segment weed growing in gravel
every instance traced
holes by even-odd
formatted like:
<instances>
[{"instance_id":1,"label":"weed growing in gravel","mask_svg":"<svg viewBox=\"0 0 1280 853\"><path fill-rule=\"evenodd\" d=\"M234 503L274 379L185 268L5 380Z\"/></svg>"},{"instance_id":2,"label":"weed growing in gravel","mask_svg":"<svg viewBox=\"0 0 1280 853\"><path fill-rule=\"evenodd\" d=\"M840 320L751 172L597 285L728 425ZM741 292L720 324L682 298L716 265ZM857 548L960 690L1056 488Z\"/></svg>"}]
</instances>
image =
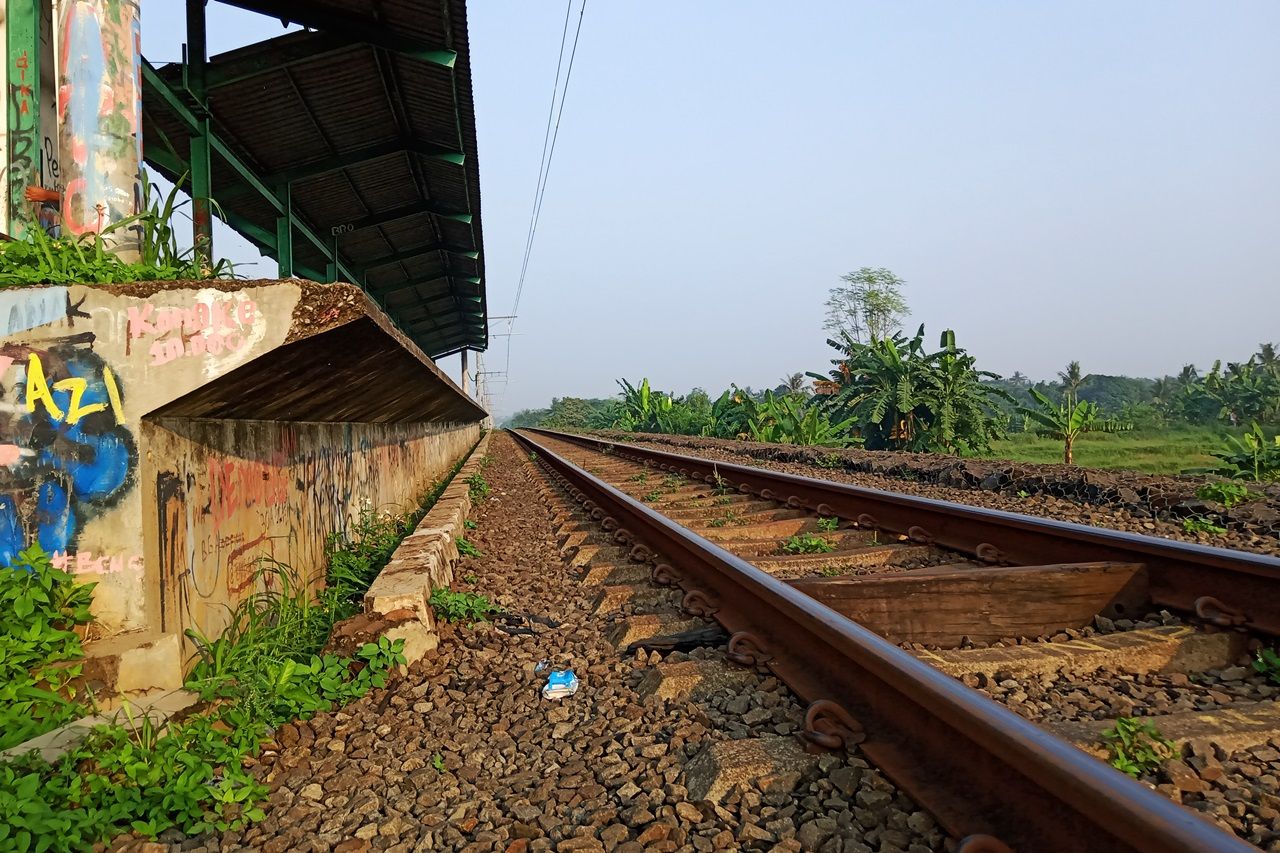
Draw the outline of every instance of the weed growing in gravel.
<instances>
[{"instance_id":1,"label":"weed growing in gravel","mask_svg":"<svg viewBox=\"0 0 1280 853\"><path fill-rule=\"evenodd\" d=\"M445 772L446 768L445 762L441 753L436 753L432 756L431 765L437 772L441 773Z\"/></svg>"},{"instance_id":2,"label":"weed growing in gravel","mask_svg":"<svg viewBox=\"0 0 1280 853\"><path fill-rule=\"evenodd\" d=\"M809 533L805 533L792 536L780 543L779 548L780 553L791 555L827 553L835 550L835 546L823 537Z\"/></svg>"},{"instance_id":3,"label":"weed growing in gravel","mask_svg":"<svg viewBox=\"0 0 1280 853\"><path fill-rule=\"evenodd\" d=\"M486 455L480 459L480 464L482 469L487 468L492 464L494 460L491 455Z\"/></svg>"},{"instance_id":4,"label":"weed growing in gravel","mask_svg":"<svg viewBox=\"0 0 1280 853\"><path fill-rule=\"evenodd\" d=\"M538 458L536 452L531 452L527 455L530 462L536 462Z\"/></svg>"},{"instance_id":5,"label":"weed growing in gravel","mask_svg":"<svg viewBox=\"0 0 1280 853\"><path fill-rule=\"evenodd\" d=\"M1174 754L1175 745L1161 733L1152 722L1130 717L1123 717L1116 720L1115 726L1102 732L1102 742L1108 747L1110 754L1110 764L1117 769L1135 778L1152 773L1160 767L1162 763Z\"/></svg>"},{"instance_id":6,"label":"weed growing in gravel","mask_svg":"<svg viewBox=\"0 0 1280 853\"><path fill-rule=\"evenodd\" d=\"M1185 532L1190 533L1206 533L1216 535L1226 534L1227 529L1213 523L1210 519L1199 516L1194 516L1183 520L1182 525Z\"/></svg>"},{"instance_id":7,"label":"weed growing in gravel","mask_svg":"<svg viewBox=\"0 0 1280 853\"><path fill-rule=\"evenodd\" d=\"M1022 499L1026 499L1030 497L1030 493L1025 490L1018 490L1017 496Z\"/></svg>"},{"instance_id":8,"label":"weed growing in gravel","mask_svg":"<svg viewBox=\"0 0 1280 853\"><path fill-rule=\"evenodd\" d=\"M490 494L490 486L485 479L480 473L475 473L467 478L466 483L468 484L470 497L473 503L478 503L484 501Z\"/></svg>"},{"instance_id":9,"label":"weed growing in gravel","mask_svg":"<svg viewBox=\"0 0 1280 853\"><path fill-rule=\"evenodd\" d=\"M455 592L445 588L438 588L432 591L429 603L437 617L451 623L464 623L468 625L486 620L490 615L503 612L503 608L490 601L486 596L472 592Z\"/></svg>"},{"instance_id":10,"label":"weed growing in gravel","mask_svg":"<svg viewBox=\"0 0 1280 853\"><path fill-rule=\"evenodd\" d=\"M843 461L841 457L835 454L826 454L812 461L815 466L826 469L836 469L842 467Z\"/></svg>"},{"instance_id":11,"label":"weed growing in gravel","mask_svg":"<svg viewBox=\"0 0 1280 853\"><path fill-rule=\"evenodd\" d=\"M685 483L684 478L678 474L670 474L663 478L662 485L665 491L670 492L677 490Z\"/></svg>"},{"instance_id":12,"label":"weed growing in gravel","mask_svg":"<svg viewBox=\"0 0 1280 853\"><path fill-rule=\"evenodd\" d=\"M722 495L715 498L713 502L716 505L727 505L732 502L732 497L728 495Z\"/></svg>"},{"instance_id":13,"label":"weed growing in gravel","mask_svg":"<svg viewBox=\"0 0 1280 853\"><path fill-rule=\"evenodd\" d=\"M819 517L817 521L817 526L820 531L825 532L835 532L839 527L839 517Z\"/></svg>"},{"instance_id":14,"label":"weed growing in gravel","mask_svg":"<svg viewBox=\"0 0 1280 853\"><path fill-rule=\"evenodd\" d=\"M477 547L464 536L459 536L454 539L459 552L462 557L481 557L483 552Z\"/></svg>"},{"instance_id":15,"label":"weed growing in gravel","mask_svg":"<svg viewBox=\"0 0 1280 853\"><path fill-rule=\"evenodd\" d=\"M464 582L470 585L478 583L479 579L477 575L473 573L467 573L463 578Z\"/></svg>"},{"instance_id":16,"label":"weed growing in gravel","mask_svg":"<svg viewBox=\"0 0 1280 853\"><path fill-rule=\"evenodd\" d=\"M664 492L655 489L641 497L642 502L651 503L655 502L661 498Z\"/></svg>"},{"instance_id":17,"label":"weed growing in gravel","mask_svg":"<svg viewBox=\"0 0 1280 853\"><path fill-rule=\"evenodd\" d=\"M718 528L730 525L739 525L743 523L743 519L731 510L725 512L722 516L712 519L708 522L709 526Z\"/></svg>"},{"instance_id":18,"label":"weed growing in gravel","mask_svg":"<svg viewBox=\"0 0 1280 853\"><path fill-rule=\"evenodd\" d=\"M470 519L465 519L463 523L464 529L473 530L477 528L478 526L476 522Z\"/></svg>"},{"instance_id":19,"label":"weed growing in gravel","mask_svg":"<svg viewBox=\"0 0 1280 853\"><path fill-rule=\"evenodd\" d=\"M640 472L628 478L628 482L642 483L646 483L649 476L647 472Z\"/></svg>"},{"instance_id":20,"label":"weed growing in gravel","mask_svg":"<svg viewBox=\"0 0 1280 853\"><path fill-rule=\"evenodd\" d=\"M844 569L839 567L829 566L828 567L824 567L819 570L819 574L829 577L838 576L844 574Z\"/></svg>"},{"instance_id":21,"label":"weed growing in gravel","mask_svg":"<svg viewBox=\"0 0 1280 853\"><path fill-rule=\"evenodd\" d=\"M718 472L717 468L713 464L712 480L714 484L713 492L718 496L724 497L730 495L733 490L731 486Z\"/></svg>"},{"instance_id":22,"label":"weed growing in gravel","mask_svg":"<svg viewBox=\"0 0 1280 853\"><path fill-rule=\"evenodd\" d=\"M1280 684L1280 652L1274 649L1262 648L1256 652L1256 656L1253 662L1253 668L1273 683Z\"/></svg>"},{"instance_id":23,"label":"weed growing in gravel","mask_svg":"<svg viewBox=\"0 0 1280 853\"><path fill-rule=\"evenodd\" d=\"M1229 508L1257 496L1245 486L1234 482L1211 482L1201 485L1196 491L1196 497L1202 500L1217 502Z\"/></svg>"}]
</instances>

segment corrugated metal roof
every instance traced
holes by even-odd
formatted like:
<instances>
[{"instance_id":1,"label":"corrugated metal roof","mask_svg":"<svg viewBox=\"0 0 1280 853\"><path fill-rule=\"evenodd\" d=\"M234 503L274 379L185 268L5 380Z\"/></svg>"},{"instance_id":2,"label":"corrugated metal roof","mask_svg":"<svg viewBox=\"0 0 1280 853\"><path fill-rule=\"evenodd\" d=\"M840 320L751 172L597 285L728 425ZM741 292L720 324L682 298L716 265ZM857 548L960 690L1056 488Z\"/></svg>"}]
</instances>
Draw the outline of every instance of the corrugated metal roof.
<instances>
[{"instance_id":1,"label":"corrugated metal roof","mask_svg":"<svg viewBox=\"0 0 1280 853\"><path fill-rule=\"evenodd\" d=\"M343 263L426 353L437 357L463 348L486 349L487 327L476 137L464 0L223 0L319 30L292 33L209 58L208 107L215 135L269 187L290 183L294 216L325 240L335 240ZM214 155L212 196L216 207L234 227L272 256L278 211L235 170ZM163 98L144 98L144 144L148 162L173 179L176 163L186 162L192 134L187 121ZM326 257L312 242L294 235L294 269L325 270ZM183 88L183 67L177 63L157 69L159 76L194 111L199 105ZM427 49L457 52L451 67L442 66L439 53L424 59ZM461 151L462 164L440 154Z\"/></svg>"}]
</instances>

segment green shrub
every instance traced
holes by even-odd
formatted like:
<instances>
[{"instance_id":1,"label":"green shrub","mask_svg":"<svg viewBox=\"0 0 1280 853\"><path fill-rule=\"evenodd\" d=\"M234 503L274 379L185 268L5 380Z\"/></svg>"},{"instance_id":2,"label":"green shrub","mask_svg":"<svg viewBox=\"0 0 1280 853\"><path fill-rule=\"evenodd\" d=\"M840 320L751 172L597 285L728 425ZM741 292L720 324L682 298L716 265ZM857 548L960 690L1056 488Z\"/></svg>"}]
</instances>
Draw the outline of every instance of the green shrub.
<instances>
[{"instance_id":1,"label":"green shrub","mask_svg":"<svg viewBox=\"0 0 1280 853\"><path fill-rule=\"evenodd\" d=\"M817 521L817 525L820 531L825 532L835 532L839 526L839 517L819 517Z\"/></svg>"},{"instance_id":2,"label":"green shrub","mask_svg":"<svg viewBox=\"0 0 1280 853\"><path fill-rule=\"evenodd\" d=\"M1130 717L1117 718L1115 726L1103 732L1102 741L1109 749L1111 766L1135 778L1154 772L1174 753L1174 744L1162 735L1152 722Z\"/></svg>"},{"instance_id":3,"label":"green shrub","mask_svg":"<svg viewBox=\"0 0 1280 853\"><path fill-rule=\"evenodd\" d=\"M432 593L429 603L437 617L447 622L471 624L475 622L486 621L489 616L503 612L503 608L491 602L486 596L472 592L456 592L443 588L436 588Z\"/></svg>"},{"instance_id":4,"label":"green shrub","mask_svg":"<svg viewBox=\"0 0 1280 853\"><path fill-rule=\"evenodd\" d=\"M468 484L470 497L473 503L478 503L482 502L489 496L491 489L485 478L480 473L476 473L469 476L465 482Z\"/></svg>"},{"instance_id":5,"label":"green shrub","mask_svg":"<svg viewBox=\"0 0 1280 853\"><path fill-rule=\"evenodd\" d=\"M828 553L835 550L835 546L823 537L809 533L792 536L780 543L779 549L780 553L790 555Z\"/></svg>"},{"instance_id":6,"label":"green shrub","mask_svg":"<svg viewBox=\"0 0 1280 853\"><path fill-rule=\"evenodd\" d=\"M1244 501L1258 497L1246 487L1238 483L1232 482L1210 482L1201 485L1196 491L1196 496L1202 500L1217 502L1229 508L1244 502Z\"/></svg>"},{"instance_id":7,"label":"green shrub","mask_svg":"<svg viewBox=\"0 0 1280 853\"><path fill-rule=\"evenodd\" d=\"M80 639L73 629L92 620L89 609L95 584L78 584L72 575L53 566L48 555L37 544L19 553L10 565L0 569L0 612L12 617L0 619L0 749L11 747L82 716L88 709L74 700L75 692L67 682L81 675L81 666L65 664L83 656Z\"/></svg>"},{"instance_id":8,"label":"green shrub","mask_svg":"<svg viewBox=\"0 0 1280 853\"><path fill-rule=\"evenodd\" d=\"M459 552L462 557L478 557L482 556L482 552L464 536L459 536L454 539Z\"/></svg>"},{"instance_id":9,"label":"green shrub","mask_svg":"<svg viewBox=\"0 0 1280 853\"><path fill-rule=\"evenodd\" d=\"M1214 524L1212 520L1198 516L1183 519L1182 526L1185 532L1190 533L1198 533L1202 532L1215 535L1225 534L1227 532L1226 528Z\"/></svg>"}]
</instances>

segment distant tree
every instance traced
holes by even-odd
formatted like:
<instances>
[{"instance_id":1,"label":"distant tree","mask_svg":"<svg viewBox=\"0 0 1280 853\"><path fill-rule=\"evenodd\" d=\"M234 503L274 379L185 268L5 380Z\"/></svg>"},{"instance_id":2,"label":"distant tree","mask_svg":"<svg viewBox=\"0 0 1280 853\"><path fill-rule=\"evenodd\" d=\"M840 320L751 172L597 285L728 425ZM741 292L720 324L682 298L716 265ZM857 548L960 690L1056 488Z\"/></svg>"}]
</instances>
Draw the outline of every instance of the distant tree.
<instances>
[{"instance_id":1,"label":"distant tree","mask_svg":"<svg viewBox=\"0 0 1280 853\"><path fill-rule=\"evenodd\" d=\"M1041 432L1064 441L1064 464L1073 464L1073 449L1076 438L1098 426L1099 414L1097 405L1087 401L1065 401L1057 404L1038 390L1031 389L1031 394L1037 404L1033 407L1019 407L1018 412L1041 426ZM1077 368L1079 363L1072 362Z\"/></svg>"},{"instance_id":2,"label":"distant tree","mask_svg":"<svg viewBox=\"0 0 1280 853\"><path fill-rule=\"evenodd\" d=\"M780 393L799 395L805 394L807 382L804 372L796 372L783 377L779 387L784 390Z\"/></svg>"},{"instance_id":3,"label":"distant tree","mask_svg":"<svg viewBox=\"0 0 1280 853\"><path fill-rule=\"evenodd\" d=\"M1030 386L1031 382L1029 378L1020 371L1015 371L1012 375L1007 378L1007 382L1013 385L1026 386Z\"/></svg>"},{"instance_id":4,"label":"distant tree","mask_svg":"<svg viewBox=\"0 0 1280 853\"><path fill-rule=\"evenodd\" d=\"M840 277L843 284L833 287L825 304L826 316L824 327L838 338L846 335L855 342L870 343L887 338L900 328L909 308L901 293L904 281L887 269L865 267Z\"/></svg>"},{"instance_id":5,"label":"distant tree","mask_svg":"<svg viewBox=\"0 0 1280 853\"><path fill-rule=\"evenodd\" d=\"M1076 361L1070 361L1065 371L1058 372L1059 379L1063 385L1064 393L1064 399L1070 407L1074 409L1079 393L1080 388L1087 377L1082 374L1080 363Z\"/></svg>"}]
</instances>

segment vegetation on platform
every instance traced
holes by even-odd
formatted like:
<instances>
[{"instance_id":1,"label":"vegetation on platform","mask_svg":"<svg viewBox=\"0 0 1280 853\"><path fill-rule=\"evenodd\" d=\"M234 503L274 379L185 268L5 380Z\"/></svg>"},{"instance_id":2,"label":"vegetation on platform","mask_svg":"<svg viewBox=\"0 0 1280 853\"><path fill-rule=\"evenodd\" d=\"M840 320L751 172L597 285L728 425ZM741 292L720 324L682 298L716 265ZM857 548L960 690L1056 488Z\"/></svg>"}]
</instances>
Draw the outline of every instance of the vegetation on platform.
<instances>
[{"instance_id":1,"label":"vegetation on platform","mask_svg":"<svg viewBox=\"0 0 1280 853\"><path fill-rule=\"evenodd\" d=\"M174 224L180 209L190 202L178 200L183 177L163 199L159 198L143 172L142 209L140 213L107 226L99 233L54 237L38 227L30 228L24 238L0 243L0 287L39 284L105 284L141 281L196 280L233 277L232 263L224 259L209 265L191 248L181 249ZM138 238L139 260L126 263L110 251L104 238L117 233Z\"/></svg>"}]
</instances>

